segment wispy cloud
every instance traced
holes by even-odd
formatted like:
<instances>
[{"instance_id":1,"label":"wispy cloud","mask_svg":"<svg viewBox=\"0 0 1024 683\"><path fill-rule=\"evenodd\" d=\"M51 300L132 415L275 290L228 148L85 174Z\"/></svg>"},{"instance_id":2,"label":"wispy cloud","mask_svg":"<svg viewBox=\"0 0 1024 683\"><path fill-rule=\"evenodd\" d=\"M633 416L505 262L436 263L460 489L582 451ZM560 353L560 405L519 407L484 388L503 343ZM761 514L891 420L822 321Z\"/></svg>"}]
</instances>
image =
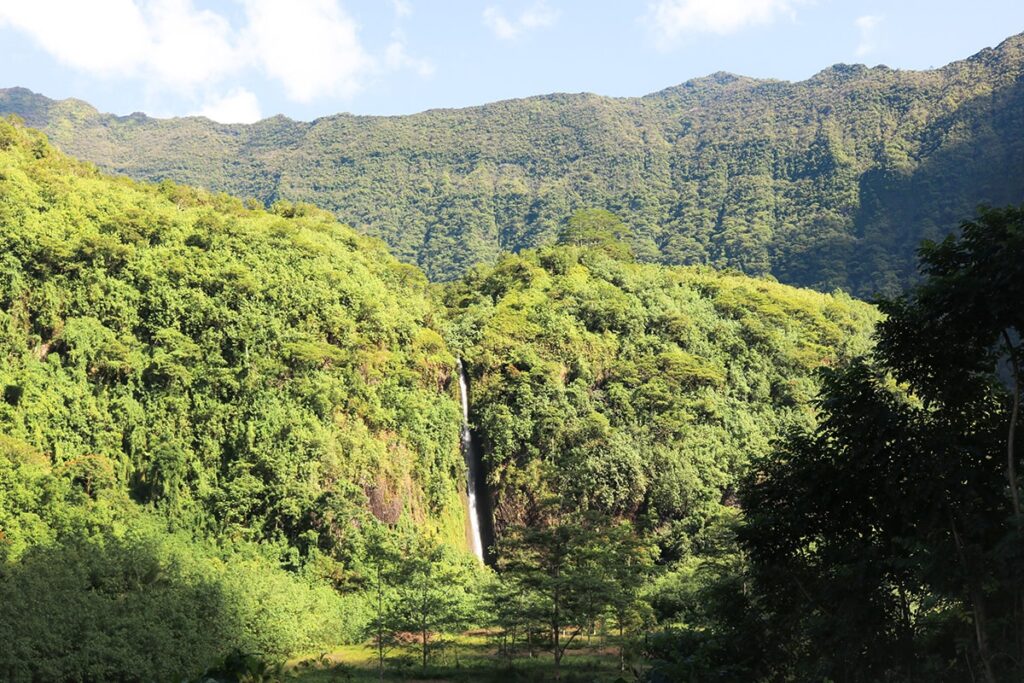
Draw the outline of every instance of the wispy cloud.
<instances>
[{"instance_id":1,"label":"wispy cloud","mask_svg":"<svg viewBox=\"0 0 1024 683\"><path fill-rule=\"evenodd\" d=\"M389 69L396 70L408 69L422 77L430 77L435 73L435 65L428 60L411 56L407 51L404 33L397 29L392 35L392 41L385 50L384 63Z\"/></svg>"},{"instance_id":2,"label":"wispy cloud","mask_svg":"<svg viewBox=\"0 0 1024 683\"><path fill-rule=\"evenodd\" d=\"M652 32L659 47L665 49L675 46L688 34L711 33L722 35L730 34L751 26L771 24L780 17L794 17L798 5L804 4L810 0L659 0L650 4L642 20Z\"/></svg>"},{"instance_id":3,"label":"wispy cloud","mask_svg":"<svg viewBox=\"0 0 1024 683\"><path fill-rule=\"evenodd\" d=\"M499 39L506 40L516 39L526 32L553 26L557 21L560 15L559 11L549 6L544 0L540 0L525 9L517 15L510 19L498 6L488 6L483 13L483 22Z\"/></svg>"},{"instance_id":4,"label":"wispy cloud","mask_svg":"<svg viewBox=\"0 0 1024 683\"><path fill-rule=\"evenodd\" d=\"M396 16L400 18L404 18L413 14L413 5L407 0L391 0L392 7Z\"/></svg>"},{"instance_id":5,"label":"wispy cloud","mask_svg":"<svg viewBox=\"0 0 1024 683\"><path fill-rule=\"evenodd\" d=\"M875 51L877 47L877 38L878 28L884 17L876 15L865 15L856 19L854 23L859 32L859 42L856 48L856 56L863 57Z\"/></svg>"}]
</instances>

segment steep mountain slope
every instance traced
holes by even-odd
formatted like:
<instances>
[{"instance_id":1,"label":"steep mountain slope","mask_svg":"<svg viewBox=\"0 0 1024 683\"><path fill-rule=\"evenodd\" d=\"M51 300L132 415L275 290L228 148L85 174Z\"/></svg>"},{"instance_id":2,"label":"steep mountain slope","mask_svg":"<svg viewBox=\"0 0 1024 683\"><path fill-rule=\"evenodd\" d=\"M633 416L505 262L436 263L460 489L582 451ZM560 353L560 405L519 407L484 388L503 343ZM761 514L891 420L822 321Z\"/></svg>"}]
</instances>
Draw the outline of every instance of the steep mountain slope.
<instances>
[{"instance_id":1,"label":"steep mountain slope","mask_svg":"<svg viewBox=\"0 0 1024 683\"><path fill-rule=\"evenodd\" d=\"M352 548L353 520L368 510L390 523L402 516L442 531L453 545L462 542L464 512L458 496L465 482L459 450L460 413L451 379L455 362L435 328L439 309L428 297L424 275L390 257L384 245L348 230L317 209L280 205L276 214L245 208L239 200L166 183L155 187L107 177L52 150L38 133L0 122L0 383L0 429L3 450L40 452L57 469L104 473L102 482L164 512L180 526L235 538L286 544L305 556L317 550L343 560Z\"/></svg>"},{"instance_id":2,"label":"steep mountain slope","mask_svg":"<svg viewBox=\"0 0 1024 683\"><path fill-rule=\"evenodd\" d=\"M477 569L466 548L465 465L460 455L454 348L465 358L470 376L470 415L486 454L499 534L511 523L528 520L543 496L641 521L669 553L679 553L729 500L737 472L781 430L810 421L815 367L866 349L876 311L844 294L827 295L707 268L633 264L614 216L595 209L575 214L560 238L574 243L509 255L493 267L477 266L455 283L431 286L422 272L393 258L380 241L350 231L321 209L278 201L271 211L167 181L154 185L108 176L53 149L41 133L0 119L0 641L0 668L10 680L162 680L197 675L233 650L286 658L362 638L373 613L368 597L374 574L370 548L429 538L449 566Z\"/></svg>"},{"instance_id":3,"label":"steep mountain slope","mask_svg":"<svg viewBox=\"0 0 1024 683\"><path fill-rule=\"evenodd\" d=\"M493 268L480 267L446 291L453 318L452 343L461 348L470 376L472 418L486 454L498 533L508 525L532 521L539 503L554 493L573 505L629 517L642 516L669 536L668 547L687 542L683 530L701 528L720 508L749 458L768 453L770 441L794 426L811 423L811 401L817 392L816 367L840 362L867 350L877 311L843 294L828 295L738 275L724 275L707 268L639 264L596 247L552 246L505 257Z\"/></svg>"},{"instance_id":4,"label":"steep mountain slope","mask_svg":"<svg viewBox=\"0 0 1024 683\"><path fill-rule=\"evenodd\" d=\"M331 116L307 124L277 117L251 125L224 126L201 118L158 120L138 114L126 117L105 116L79 100L56 102L22 89L0 91L0 111L14 113L47 132L58 146L112 171L151 181L166 178L272 202L280 198L313 202L363 232L385 239L400 259L420 265L432 279L452 279L477 262L493 261L502 250L518 250L550 241L561 219L579 207L597 206L619 213L632 228L636 252L645 260L736 268L751 274L772 274L787 283L826 289L841 286L861 295L894 290L913 277L913 254L921 238L943 236L978 204L1024 201L1024 37L1016 36L967 60L932 71L917 72L839 65L797 84L717 74L638 99L616 99L587 95L556 95L399 117Z\"/></svg>"}]
</instances>

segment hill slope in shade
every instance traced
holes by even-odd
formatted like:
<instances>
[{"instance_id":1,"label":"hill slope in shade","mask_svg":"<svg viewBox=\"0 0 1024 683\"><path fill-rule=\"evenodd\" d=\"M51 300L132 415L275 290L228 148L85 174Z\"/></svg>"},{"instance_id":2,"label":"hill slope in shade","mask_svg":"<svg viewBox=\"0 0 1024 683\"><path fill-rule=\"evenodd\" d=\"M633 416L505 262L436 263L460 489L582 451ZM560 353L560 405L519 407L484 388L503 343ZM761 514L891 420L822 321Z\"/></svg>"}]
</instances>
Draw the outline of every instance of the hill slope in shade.
<instances>
[{"instance_id":1,"label":"hill slope in shade","mask_svg":"<svg viewBox=\"0 0 1024 683\"><path fill-rule=\"evenodd\" d=\"M150 180L170 179L270 202L283 198L315 203L362 232L384 239L400 259L420 265L433 280L453 279L474 263L494 261L500 252L537 246L551 240L559 222L578 207L602 207L621 215L632 229L635 249L643 260L737 268L749 274L772 274L787 283L827 290L840 286L860 295L893 291L914 277L914 252L922 238L943 237L980 203L1024 202L1024 38L1017 36L966 60L924 73L838 64L798 84L717 74L640 98L619 99L588 95L554 95L397 117L331 116L307 123L276 117L250 125L221 125L202 118L154 119L139 114L123 117L102 114L79 100L54 101L22 89L0 90L0 111L18 114L68 152L97 163L106 170Z\"/></svg>"}]
</instances>

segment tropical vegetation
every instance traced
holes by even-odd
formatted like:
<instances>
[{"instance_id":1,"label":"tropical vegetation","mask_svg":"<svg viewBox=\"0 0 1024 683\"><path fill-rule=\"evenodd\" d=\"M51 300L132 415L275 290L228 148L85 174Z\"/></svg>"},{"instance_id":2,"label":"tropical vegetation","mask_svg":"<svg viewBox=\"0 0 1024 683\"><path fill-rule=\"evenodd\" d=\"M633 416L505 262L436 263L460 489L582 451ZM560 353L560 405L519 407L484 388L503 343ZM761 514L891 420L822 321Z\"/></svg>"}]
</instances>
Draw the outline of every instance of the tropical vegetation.
<instances>
[{"instance_id":1,"label":"tropical vegetation","mask_svg":"<svg viewBox=\"0 0 1024 683\"><path fill-rule=\"evenodd\" d=\"M859 296L896 293L915 277L915 251L922 238L941 239L982 202L998 205L1024 201L1024 144L1019 133L1024 125L1024 37L1018 35L960 62L923 72L838 64L796 84L718 73L638 98L611 98L588 94L555 94L456 110L436 110L401 117L330 116L302 123L279 116L250 125L222 125L202 118L154 119L138 113L124 117L102 114L80 100L53 101L23 89L0 90L0 112L17 114L47 133L60 148L112 171L151 181L167 179L259 200L269 206L280 199L316 204L361 232L384 239L401 260L419 265L432 280L453 280L478 263L493 263L505 252L537 247L554 240L565 217L580 209L603 208L623 217L639 259L670 264L705 264L828 291L838 287Z\"/></svg>"}]
</instances>

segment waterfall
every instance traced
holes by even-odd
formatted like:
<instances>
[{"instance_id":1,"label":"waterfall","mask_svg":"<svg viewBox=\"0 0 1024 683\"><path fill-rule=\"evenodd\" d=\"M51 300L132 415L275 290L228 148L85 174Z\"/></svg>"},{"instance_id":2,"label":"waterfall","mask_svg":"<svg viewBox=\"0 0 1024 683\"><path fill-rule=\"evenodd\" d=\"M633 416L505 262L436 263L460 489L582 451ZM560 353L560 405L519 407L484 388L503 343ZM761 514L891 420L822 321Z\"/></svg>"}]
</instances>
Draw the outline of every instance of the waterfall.
<instances>
[{"instance_id":1,"label":"waterfall","mask_svg":"<svg viewBox=\"0 0 1024 683\"><path fill-rule=\"evenodd\" d=\"M481 562L485 561L485 551L481 528L481 520L484 513L481 508L486 508L486 493L482 496L478 496L478 486L483 486L482 466L480 454L474 441L469 422L468 388L465 370L460 358L458 365L460 395L463 417L461 434L463 455L467 466L467 491L470 527L472 536L472 549L474 553Z\"/></svg>"}]
</instances>

